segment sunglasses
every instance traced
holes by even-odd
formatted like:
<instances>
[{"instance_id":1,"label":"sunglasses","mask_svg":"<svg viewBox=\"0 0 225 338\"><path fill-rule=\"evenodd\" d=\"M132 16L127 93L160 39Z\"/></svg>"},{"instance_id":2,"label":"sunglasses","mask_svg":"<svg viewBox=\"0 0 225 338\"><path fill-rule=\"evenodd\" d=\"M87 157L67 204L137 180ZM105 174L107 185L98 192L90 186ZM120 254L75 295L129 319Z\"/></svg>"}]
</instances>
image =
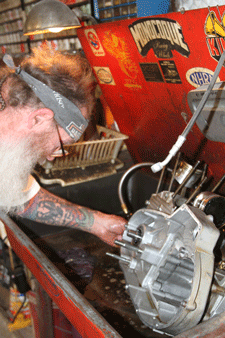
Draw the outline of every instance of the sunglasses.
<instances>
[{"instance_id":1,"label":"sunglasses","mask_svg":"<svg viewBox=\"0 0 225 338\"><path fill-rule=\"evenodd\" d=\"M55 157L64 157L68 154L66 150L65 151L64 147L61 137L57 123L55 123L57 132L58 133L59 143L60 141L61 152L58 156L57 153L51 154Z\"/></svg>"}]
</instances>

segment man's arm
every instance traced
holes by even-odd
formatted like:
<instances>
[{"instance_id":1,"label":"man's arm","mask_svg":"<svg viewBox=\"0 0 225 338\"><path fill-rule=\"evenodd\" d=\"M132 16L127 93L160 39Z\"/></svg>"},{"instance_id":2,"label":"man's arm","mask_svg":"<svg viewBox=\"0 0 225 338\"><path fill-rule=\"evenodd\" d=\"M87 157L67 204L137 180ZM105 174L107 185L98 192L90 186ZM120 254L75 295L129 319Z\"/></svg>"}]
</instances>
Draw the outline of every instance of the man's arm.
<instances>
[{"instance_id":1,"label":"man's arm","mask_svg":"<svg viewBox=\"0 0 225 338\"><path fill-rule=\"evenodd\" d=\"M74 204L63 199L41 188L38 192L25 206L23 211L18 213L21 217L33 220L37 222L51 225L64 226L72 228L75 228L89 232L97 236L110 245L114 245L114 240L121 240L123 232L125 228L126 220L119 216L105 214L98 211L91 210L91 209Z\"/></svg>"}]
</instances>

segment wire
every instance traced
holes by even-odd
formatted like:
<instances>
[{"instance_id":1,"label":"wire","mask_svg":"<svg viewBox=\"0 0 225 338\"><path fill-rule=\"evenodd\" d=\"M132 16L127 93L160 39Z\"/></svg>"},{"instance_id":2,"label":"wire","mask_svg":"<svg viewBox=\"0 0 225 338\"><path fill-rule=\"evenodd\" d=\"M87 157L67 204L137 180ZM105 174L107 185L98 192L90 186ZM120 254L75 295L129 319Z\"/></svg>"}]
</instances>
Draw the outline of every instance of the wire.
<instances>
[{"instance_id":1,"label":"wire","mask_svg":"<svg viewBox=\"0 0 225 338\"><path fill-rule=\"evenodd\" d=\"M225 50L224 50L222 55L221 56L218 64L216 68L213 76L212 79L209 84L207 89L198 105L197 109L196 110L191 119L184 130L181 135L179 135L177 140L169 152L169 153L165 160L162 162L155 163L151 168L154 173L160 171L163 167L169 163L172 158L179 150L182 146L185 141L188 134L192 128L197 119L201 112L208 98L215 83L217 79L221 69L224 63L225 57Z\"/></svg>"},{"instance_id":2,"label":"wire","mask_svg":"<svg viewBox=\"0 0 225 338\"><path fill-rule=\"evenodd\" d=\"M26 294L24 294L24 298L23 302L18 310L13 318L11 323L14 323L18 315L22 309L25 304L27 297L26 299Z\"/></svg>"}]
</instances>

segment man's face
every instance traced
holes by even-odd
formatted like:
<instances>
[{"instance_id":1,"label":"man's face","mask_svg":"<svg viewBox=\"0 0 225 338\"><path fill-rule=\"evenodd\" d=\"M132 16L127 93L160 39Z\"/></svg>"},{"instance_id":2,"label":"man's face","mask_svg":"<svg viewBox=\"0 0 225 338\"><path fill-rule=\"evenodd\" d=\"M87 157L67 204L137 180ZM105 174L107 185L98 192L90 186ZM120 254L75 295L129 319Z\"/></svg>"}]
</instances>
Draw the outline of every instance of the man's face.
<instances>
[{"instance_id":1,"label":"man's face","mask_svg":"<svg viewBox=\"0 0 225 338\"><path fill-rule=\"evenodd\" d=\"M30 111L29 107L21 110L10 107L6 107L0 114L0 177L4 179L0 179L0 206L5 206L5 210L8 211L21 203L23 195L23 191L26 187L30 173L37 163L43 164L46 160L52 160L56 157L51 155L61 148L59 134L64 145L76 142L66 132L63 128L58 127L59 133L58 133L55 121L49 114L49 110L44 110L44 114L40 115L35 115L35 111Z\"/></svg>"},{"instance_id":2,"label":"man's face","mask_svg":"<svg viewBox=\"0 0 225 338\"><path fill-rule=\"evenodd\" d=\"M4 179L0 179L0 206L4 206L6 211L16 209L15 206L20 205L23 198L23 191L26 187L29 176L37 163L43 163L46 159L50 160L54 159L53 153L60 148L60 143L58 133L55 125L46 132L41 135L33 135L33 137L26 136L22 138L11 136L0 140L0 177ZM60 135L63 143L67 145L75 141L61 128L59 128Z\"/></svg>"}]
</instances>

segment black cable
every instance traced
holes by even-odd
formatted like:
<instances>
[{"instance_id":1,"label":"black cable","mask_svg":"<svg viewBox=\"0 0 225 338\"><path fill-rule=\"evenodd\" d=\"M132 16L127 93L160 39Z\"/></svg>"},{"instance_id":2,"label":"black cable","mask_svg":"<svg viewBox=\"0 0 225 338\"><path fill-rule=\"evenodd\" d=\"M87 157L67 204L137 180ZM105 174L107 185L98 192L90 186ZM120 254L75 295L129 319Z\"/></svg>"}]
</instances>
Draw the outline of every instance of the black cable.
<instances>
[{"instance_id":1,"label":"black cable","mask_svg":"<svg viewBox=\"0 0 225 338\"><path fill-rule=\"evenodd\" d=\"M11 323L14 323L18 315L22 309L26 301L26 294L24 294L24 298L23 302L18 310L13 318Z\"/></svg>"},{"instance_id":2,"label":"black cable","mask_svg":"<svg viewBox=\"0 0 225 338\"><path fill-rule=\"evenodd\" d=\"M7 239L7 235L4 239L1 239L2 243L2 250L3 266L3 270L1 281L4 285L5 282L5 279L6 269L9 271L7 264L6 252L5 247L5 240Z\"/></svg>"}]
</instances>

